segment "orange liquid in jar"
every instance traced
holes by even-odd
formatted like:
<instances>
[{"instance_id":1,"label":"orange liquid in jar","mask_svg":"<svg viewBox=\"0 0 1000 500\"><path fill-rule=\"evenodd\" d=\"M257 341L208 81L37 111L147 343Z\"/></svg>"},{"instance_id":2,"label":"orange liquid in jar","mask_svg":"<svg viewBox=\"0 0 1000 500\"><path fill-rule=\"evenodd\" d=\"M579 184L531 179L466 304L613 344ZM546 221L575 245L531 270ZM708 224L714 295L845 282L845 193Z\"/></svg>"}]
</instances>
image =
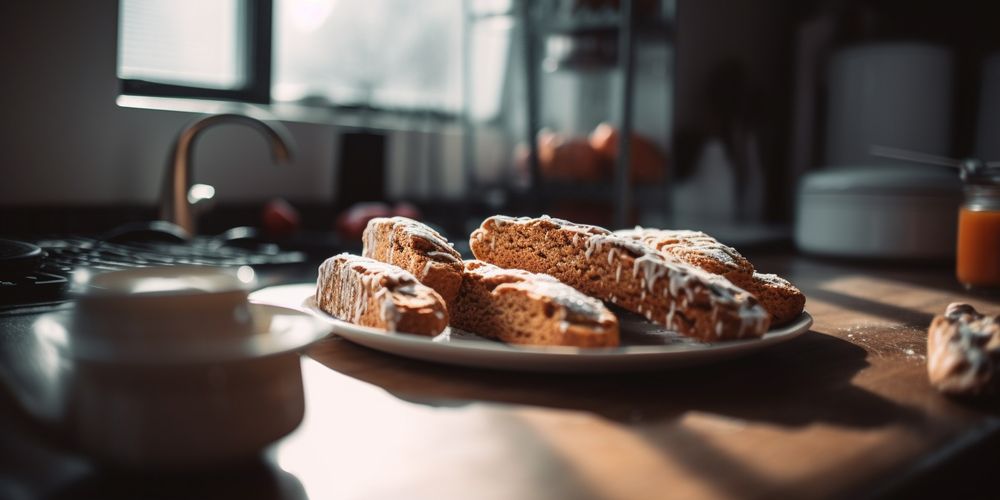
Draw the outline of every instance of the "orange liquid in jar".
<instances>
[{"instance_id":1,"label":"orange liquid in jar","mask_svg":"<svg viewBox=\"0 0 1000 500\"><path fill-rule=\"evenodd\" d=\"M1000 287L1000 211L979 211L962 208L959 217L956 277L963 285L981 287Z\"/></svg>"}]
</instances>

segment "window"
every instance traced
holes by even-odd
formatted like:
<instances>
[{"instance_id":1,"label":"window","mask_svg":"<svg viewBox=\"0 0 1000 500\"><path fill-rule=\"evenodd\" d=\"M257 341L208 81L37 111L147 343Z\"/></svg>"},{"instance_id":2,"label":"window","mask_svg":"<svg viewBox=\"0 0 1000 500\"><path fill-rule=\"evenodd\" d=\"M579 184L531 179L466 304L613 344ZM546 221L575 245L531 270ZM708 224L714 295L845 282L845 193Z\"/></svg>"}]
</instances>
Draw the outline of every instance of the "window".
<instances>
[{"instance_id":1,"label":"window","mask_svg":"<svg viewBox=\"0 0 1000 500\"><path fill-rule=\"evenodd\" d=\"M462 0L432 0L428 1L392 0L341 1L331 0L276 0L275 75L272 97L277 101L325 101L341 105L410 110L435 110L456 113L461 109Z\"/></svg>"},{"instance_id":2,"label":"window","mask_svg":"<svg viewBox=\"0 0 1000 500\"><path fill-rule=\"evenodd\" d=\"M237 0L126 0L121 3L119 78L162 82L171 84L220 89L240 88L247 83L240 39L242 28L239 23L244 14Z\"/></svg>"},{"instance_id":3,"label":"window","mask_svg":"<svg viewBox=\"0 0 1000 500\"><path fill-rule=\"evenodd\" d=\"M295 103L328 107L351 107L414 112L427 111L455 115L463 108L462 73L465 2L483 3L476 0L120 0L119 71L123 94L220 99L262 103ZM505 44L491 50L488 57L499 58L493 66L503 68L507 57ZM490 0L491 5L510 1Z\"/></svg>"},{"instance_id":4,"label":"window","mask_svg":"<svg viewBox=\"0 0 1000 500\"><path fill-rule=\"evenodd\" d=\"M269 103L271 60L271 0L121 0L119 6L119 30L118 73L122 94L167 97L189 97L232 100L256 103Z\"/></svg>"}]
</instances>

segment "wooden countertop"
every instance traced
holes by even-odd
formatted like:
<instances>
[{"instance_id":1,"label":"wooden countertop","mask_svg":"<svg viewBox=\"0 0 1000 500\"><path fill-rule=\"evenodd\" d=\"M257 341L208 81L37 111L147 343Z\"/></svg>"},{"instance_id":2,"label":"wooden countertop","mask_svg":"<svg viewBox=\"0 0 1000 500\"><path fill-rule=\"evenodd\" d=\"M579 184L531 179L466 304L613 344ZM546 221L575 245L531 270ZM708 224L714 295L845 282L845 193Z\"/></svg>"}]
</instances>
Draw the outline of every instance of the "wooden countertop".
<instances>
[{"instance_id":1,"label":"wooden countertop","mask_svg":"<svg viewBox=\"0 0 1000 500\"><path fill-rule=\"evenodd\" d=\"M798 338L744 358L699 367L625 375L570 375L514 373L443 366L390 356L333 337L316 344L303 361L308 412L302 426L277 446L261 464L213 478L213 493L237 491L256 498L459 498L463 499L804 498L918 496L947 487L963 495L988 497L990 493L968 479L997 469L1000 438L1000 404L957 402L939 394L927 384L925 354L926 326L951 301L966 301L985 311L1000 312L1000 299L969 296L959 288L947 267L857 265L786 256L753 259L759 269L784 275L805 291L815 323L810 331ZM59 498L75 498L83 491L113 497L122 482L135 485L134 479L90 472L78 462L61 462L72 480ZM29 449L25 442L0 433L0 448ZM0 470L11 463L8 453L0 452Z\"/></svg>"}]
</instances>

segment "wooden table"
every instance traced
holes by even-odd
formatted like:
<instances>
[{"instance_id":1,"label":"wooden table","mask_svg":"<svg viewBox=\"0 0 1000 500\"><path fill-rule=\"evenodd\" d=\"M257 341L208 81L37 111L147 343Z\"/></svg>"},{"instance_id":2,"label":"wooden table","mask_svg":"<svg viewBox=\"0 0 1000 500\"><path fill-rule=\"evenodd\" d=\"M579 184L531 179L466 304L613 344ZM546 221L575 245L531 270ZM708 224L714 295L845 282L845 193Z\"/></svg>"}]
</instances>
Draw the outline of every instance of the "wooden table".
<instances>
[{"instance_id":1,"label":"wooden table","mask_svg":"<svg viewBox=\"0 0 1000 500\"><path fill-rule=\"evenodd\" d=\"M994 494L970 479L995 471L1000 460L1000 404L957 402L937 394L927 383L925 354L926 326L950 301L967 301L982 309L1000 313L1000 300L970 296L961 291L947 267L858 265L788 256L754 259L759 269L783 274L802 288L816 323L800 338L745 358L690 369L623 375L568 375L513 373L442 366L390 356L333 337L314 346L303 361L308 411L303 425L273 450L265 461L212 479L209 492L240 490L242 496L312 498L456 498L463 499L802 498L912 496L954 487L962 494L989 497ZM63 490L63 498L95 491L107 493L134 479L117 476L80 480L93 472L77 472L75 486Z\"/></svg>"}]
</instances>

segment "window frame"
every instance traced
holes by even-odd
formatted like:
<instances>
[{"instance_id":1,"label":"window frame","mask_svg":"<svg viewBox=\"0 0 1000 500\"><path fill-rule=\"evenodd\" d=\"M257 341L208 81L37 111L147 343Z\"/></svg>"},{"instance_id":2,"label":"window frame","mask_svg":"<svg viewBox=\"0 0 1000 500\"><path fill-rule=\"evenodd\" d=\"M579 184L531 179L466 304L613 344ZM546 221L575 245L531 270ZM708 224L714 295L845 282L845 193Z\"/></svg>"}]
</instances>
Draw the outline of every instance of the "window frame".
<instances>
[{"instance_id":1,"label":"window frame","mask_svg":"<svg viewBox=\"0 0 1000 500\"><path fill-rule=\"evenodd\" d=\"M244 7L242 33L244 48L241 55L243 67L246 68L246 84L239 88L222 89L172 84L136 79L119 78L119 94L125 96L135 96L203 99L233 101L255 104L271 104L273 0L244 0Z\"/></svg>"}]
</instances>

